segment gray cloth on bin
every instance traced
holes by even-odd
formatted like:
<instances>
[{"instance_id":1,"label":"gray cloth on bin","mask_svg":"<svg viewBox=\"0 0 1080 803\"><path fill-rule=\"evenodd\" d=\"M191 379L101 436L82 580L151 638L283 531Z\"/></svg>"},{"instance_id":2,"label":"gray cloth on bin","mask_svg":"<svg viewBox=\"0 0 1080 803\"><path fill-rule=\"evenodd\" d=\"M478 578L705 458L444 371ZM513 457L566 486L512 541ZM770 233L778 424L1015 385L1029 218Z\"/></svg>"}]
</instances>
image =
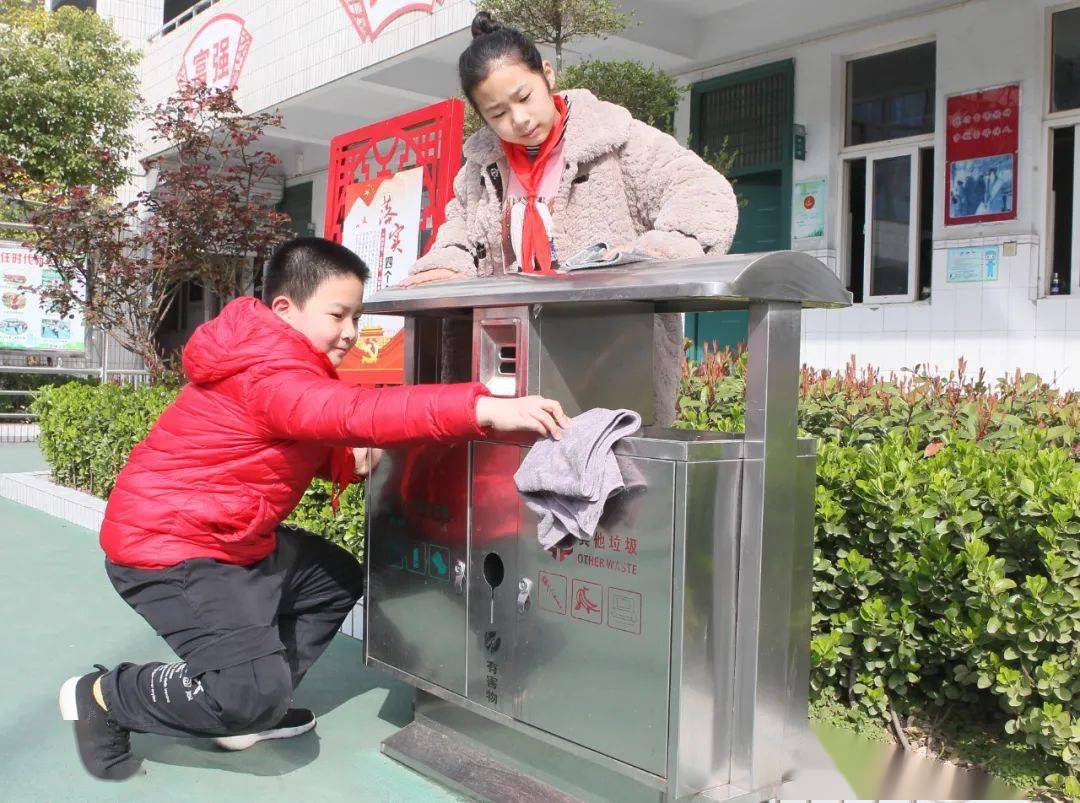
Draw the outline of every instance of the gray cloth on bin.
<instances>
[{"instance_id":1,"label":"gray cloth on bin","mask_svg":"<svg viewBox=\"0 0 1080 803\"><path fill-rule=\"evenodd\" d=\"M608 499L624 491L626 485L612 448L621 439L637 432L641 425L640 415L633 411L595 408L575 417L559 441L548 439L538 441L532 448L515 474L515 483L528 508L538 516L538 538L542 547L550 549L569 535L584 541L592 540Z\"/></svg>"}]
</instances>

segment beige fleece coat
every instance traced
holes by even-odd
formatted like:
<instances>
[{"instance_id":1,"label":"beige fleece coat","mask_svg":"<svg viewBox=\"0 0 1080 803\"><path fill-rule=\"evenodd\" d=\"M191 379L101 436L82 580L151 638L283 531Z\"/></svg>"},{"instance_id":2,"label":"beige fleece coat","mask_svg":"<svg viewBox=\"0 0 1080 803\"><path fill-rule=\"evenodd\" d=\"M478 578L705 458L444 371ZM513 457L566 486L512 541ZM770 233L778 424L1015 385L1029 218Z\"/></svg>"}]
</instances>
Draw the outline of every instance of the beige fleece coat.
<instances>
[{"instance_id":1,"label":"beige fleece coat","mask_svg":"<svg viewBox=\"0 0 1080 803\"><path fill-rule=\"evenodd\" d=\"M597 99L590 91L578 89L564 92L571 106L563 151L565 166L558 194L550 204L557 255L564 259L599 241L618 246L628 242L674 259L726 253L735 233L739 208L728 180L671 137L631 117L627 109ZM448 269L477 277L519 271L518 264L504 264L503 202L510 171L499 140L493 131L486 127L468 139L464 147L466 162L455 179L455 197L446 206L446 218L430 251L412 266L411 275L434 269ZM658 315L654 348L654 384L658 424L667 425L674 419L684 336L679 315Z\"/></svg>"}]
</instances>

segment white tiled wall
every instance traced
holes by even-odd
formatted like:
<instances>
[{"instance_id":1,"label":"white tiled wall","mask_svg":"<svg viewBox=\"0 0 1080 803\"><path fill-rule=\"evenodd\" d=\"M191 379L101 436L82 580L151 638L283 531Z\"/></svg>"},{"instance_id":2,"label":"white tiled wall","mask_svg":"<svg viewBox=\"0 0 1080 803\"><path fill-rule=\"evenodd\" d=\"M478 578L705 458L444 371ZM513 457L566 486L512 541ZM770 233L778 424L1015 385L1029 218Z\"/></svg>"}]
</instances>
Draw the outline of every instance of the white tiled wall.
<instances>
[{"instance_id":1,"label":"white tiled wall","mask_svg":"<svg viewBox=\"0 0 1080 803\"><path fill-rule=\"evenodd\" d=\"M111 20L118 33L125 38L137 49L141 51L145 50L148 37L155 31L162 27L164 0L98 0L96 8L99 15Z\"/></svg>"},{"instance_id":2,"label":"white tiled wall","mask_svg":"<svg viewBox=\"0 0 1080 803\"><path fill-rule=\"evenodd\" d=\"M362 43L340 0L307 0L297 3L256 0L223 0L181 27L147 44L143 68L143 90L150 104L158 103L176 90L176 76L184 50L205 21L225 12L240 16L253 39L238 86L237 99L243 109L266 109L304 92L469 27L476 8L471 0L449 0L435 5L433 13L408 13L391 22L372 43Z\"/></svg>"},{"instance_id":3,"label":"white tiled wall","mask_svg":"<svg viewBox=\"0 0 1080 803\"><path fill-rule=\"evenodd\" d=\"M1066 387L1080 387L1080 296L1062 296L1034 299L1039 243L1034 237L1005 237L935 243L931 300L900 304L858 305L842 310L811 310L804 314L803 362L818 368L840 369L854 354L858 363L875 365L888 372L920 364L945 372L954 370L962 357L973 374L983 367L992 379L1014 370L1033 371ZM946 281L947 246L994 245L1005 241L1016 242L1016 256L1003 256L998 281L968 284L951 284Z\"/></svg>"}]
</instances>

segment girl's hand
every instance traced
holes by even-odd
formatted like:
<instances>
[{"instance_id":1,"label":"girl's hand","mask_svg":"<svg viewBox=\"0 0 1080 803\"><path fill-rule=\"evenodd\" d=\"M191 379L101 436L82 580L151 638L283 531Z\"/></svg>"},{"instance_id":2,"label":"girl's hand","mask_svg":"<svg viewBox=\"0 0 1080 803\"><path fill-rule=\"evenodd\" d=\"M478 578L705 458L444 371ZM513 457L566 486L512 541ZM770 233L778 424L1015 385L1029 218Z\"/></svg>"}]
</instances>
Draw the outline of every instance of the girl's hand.
<instances>
[{"instance_id":1,"label":"girl's hand","mask_svg":"<svg viewBox=\"0 0 1080 803\"><path fill-rule=\"evenodd\" d=\"M413 287L435 282L464 278L466 274L457 271L446 269L435 269L408 276L399 283L398 287L405 288Z\"/></svg>"},{"instance_id":2,"label":"girl's hand","mask_svg":"<svg viewBox=\"0 0 1080 803\"><path fill-rule=\"evenodd\" d=\"M633 243L628 242L620 245L610 247L603 257L605 259L613 259L618 254L633 250L657 258L663 258L666 256L657 249L637 246Z\"/></svg>"},{"instance_id":3,"label":"girl's hand","mask_svg":"<svg viewBox=\"0 0 1080 803\"><path fill-rule=\"evenodd\" d=\"M549 436L556 440L561 438L562 430L571 424L558 402L538 396L508 399L489 397L481 397L477 400L476 413L478 423L481 427L490 428L499 432L533 432L543 436Z\"/></svg>"}]
</instances>

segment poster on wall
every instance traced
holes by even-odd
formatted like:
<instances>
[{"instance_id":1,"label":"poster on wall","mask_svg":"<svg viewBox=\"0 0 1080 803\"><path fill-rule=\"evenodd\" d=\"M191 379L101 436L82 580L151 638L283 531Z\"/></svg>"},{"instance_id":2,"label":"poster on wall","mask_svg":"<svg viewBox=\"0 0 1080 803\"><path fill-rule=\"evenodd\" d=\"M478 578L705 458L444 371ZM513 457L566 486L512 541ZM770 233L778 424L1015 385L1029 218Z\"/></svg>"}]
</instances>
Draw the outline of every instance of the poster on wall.
<instances>
[{"instance_id":1,"label":"poster on wall","mask_svg":"<svg viewBox=\"0 0 1080 803\"><path fill-rule=\"evenodd\" d=\"M809 239L825 237L825 206L826 178L817 178L794 183L795 194L791 235L792 239Z\"/></svg>"},{"instance_id":2,"label":"poster on wall","mask_svg":"<svg viewBox=\"0 0 1080 803\"><path fill-rule=\"evenodd\" d=\"M46 351L81 352L85 351L85 328L82 319L78 315L61 316L53 312L50 305L42 302L36 289L61 280L60 275L44 265L37 254L17 243L0 241L0 348L24 351Z\"/></svg>"},{"instance_id":3,"label":"poster on wall","mask_svg":"<svg viewBox=\"0 0 1080 803\"><path fill-rule=\"evenodd\" d=\"M946 183L948 194L945 209L945 225L955 225L1011 220L1017 217L1016 205L1020 104L1020 88L1018 83L985 90L947 97L946 164Z\"/></svg>"},{"instance_id":4,"label":"poster on wall","mask_svg":"<svg viewBox=\"0 0 1080 803\"><path fill-rule=\"evenodd\" d=\"M408 272L418 255L423 189L423 168L412 168L392 175L351 185L345 189L342 243L364 260L371 273L364 290L365 300L379 290L398 283ZM356 347L364 364L375 364L379 359L380 353L403 327L403 317L362 315Z\"/></svg>"},{"instance_id":5,"label":"poster on wall","mask_svg":"<svg viewBox=\"0 0 1080 803\"><path fill-rule=\"evenodd\" d=\"M212 89L223 90L235 89L253 39L246 28L244 19L234 14L227 13L218 15L206 22L192 38L184 52L177 76L178 84L190 82L205 84Z\"/></svg>"},{"instance_id":6,"label":"poster on wall","mask_svg":"<svg viewBox=\"0 0 1080 803\"><path fill-rule=\"evenodd\" d=\"M340 0L362 42L372 42L392 21L405 14L413 12L433 13L437 5L441 5L445 0Z\"/></svg>"},{"instance_id":7,"label":"poster on wall","mask_svg":"<svg viewBox=\"0 0 1080 803\"><path fill-rule=\"evenodd\" d=\"M947 282L954 283L987 282L997 281L1000 275L1001 245L990 246L956 247L947 249Z\"/></svg>"}]
</instances>

